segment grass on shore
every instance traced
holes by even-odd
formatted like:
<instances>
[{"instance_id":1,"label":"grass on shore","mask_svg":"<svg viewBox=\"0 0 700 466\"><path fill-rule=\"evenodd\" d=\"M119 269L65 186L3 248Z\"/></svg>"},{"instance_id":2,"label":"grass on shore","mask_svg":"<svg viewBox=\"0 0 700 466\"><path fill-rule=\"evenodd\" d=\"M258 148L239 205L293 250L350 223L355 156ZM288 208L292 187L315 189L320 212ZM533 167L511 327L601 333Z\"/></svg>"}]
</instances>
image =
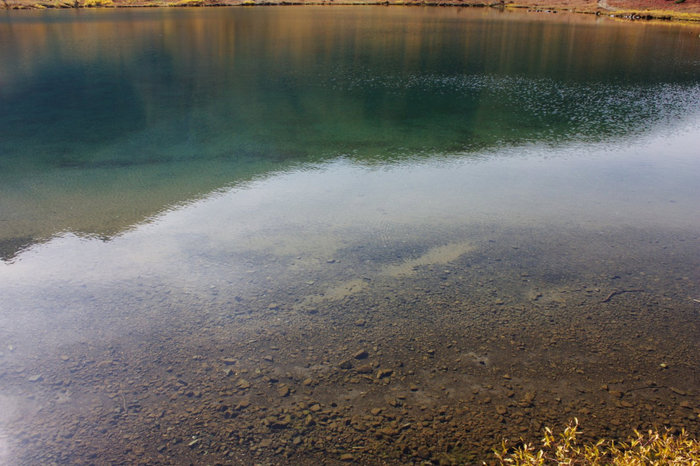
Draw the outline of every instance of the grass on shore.
<instances>
[{"instance_id":1,"label":"grass on shore","mask_svg":"<svg viewBox=\"0 0 700 466\"><path fill-rule=\"evenodd\" d=\"M589 465L593 466L604 465L632 466L663 465L700 465L700 442L690 438L685 431L676 436L667 432L661 433L651 430L646 433L641 433L635 430L634 435L625 442L619 443L609 440L601 440L592 444L580 444L576 437L580 434L578 427L578 420L574 419L562 434L555 435L550 428L546 428L544 437L541 441L541 445L523 444L511 449L504 440L500 450L494 451L500 465Z\"/></svg>"},{"instance_id":2,"label":"grass on shore","mask_svg":"<svg viewBox=\"0 0 700 466\"><path fill-rule=\"evenodd\" d=\"M619 18L630 19L650 19L667 20L689 22L700 22L700 13L695 13L679 12L670 10L662 10L658 9L654 10L630 10L620 9L610 13Z\"/></svg>"}]
</instances>

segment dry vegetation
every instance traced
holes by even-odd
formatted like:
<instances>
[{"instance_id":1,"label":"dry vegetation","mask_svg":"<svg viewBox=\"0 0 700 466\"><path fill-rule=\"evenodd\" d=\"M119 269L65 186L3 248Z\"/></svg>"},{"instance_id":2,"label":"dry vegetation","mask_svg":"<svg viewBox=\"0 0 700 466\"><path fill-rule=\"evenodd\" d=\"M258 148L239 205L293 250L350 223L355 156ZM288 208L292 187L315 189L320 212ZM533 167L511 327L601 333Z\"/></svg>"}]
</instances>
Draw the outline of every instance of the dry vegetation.
<instances>
[{"instance_id":1,"label":"dry vegetation","mask_svg":"<svg viewBox=\"0 0 700 466\"><path fill-rule=\"evenodd\" d=\"M634 431L634 436L629 438L626 442L618 443L604 439L592 444L580 444L577 439L579 432L577 418L561 434L556 435L548 427L539 446L526 443L512 449L504 442L500 450L495 453L501 465L614 465L624 466L661 465L700 465L700 441L689 438L684 430L677 436L667 432L661 433L651 430L645 433Z\"/></svg>"}]
</instances>

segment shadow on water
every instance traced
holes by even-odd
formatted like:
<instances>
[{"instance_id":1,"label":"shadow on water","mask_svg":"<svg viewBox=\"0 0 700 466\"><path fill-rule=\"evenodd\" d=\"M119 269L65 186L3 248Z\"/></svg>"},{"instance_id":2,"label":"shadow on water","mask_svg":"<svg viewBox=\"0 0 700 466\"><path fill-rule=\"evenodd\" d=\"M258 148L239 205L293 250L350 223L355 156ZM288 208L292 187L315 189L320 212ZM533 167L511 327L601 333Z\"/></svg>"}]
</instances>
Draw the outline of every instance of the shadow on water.
<instances>
[{"instance_id":1,"label":"shadow on water","mask_svg":"<svg viewBox=\"0 0 700 466\"><path fill-rule=\"evenodd\" d=\"M144 125L145 115L131 80L122 79L122 73L111 63L93 63L77 65L62 64L37 70L36 74L21 83L0 101L2 107L9 110L2 119L3 135L7 138L26 141L27 151L33 155L35 163L48 167L79 167L91 163L90 156L98 147L137 130ZM17 156L26 154L6 146L6 156L13 158L15 163Z\"/></svg>"},{"instance_id":2,"label":"shadow on water","mask_svg":"<svg viewBox=\"0 0 700 466\"><path fill-rule=\"evenodd\" d=\"M9 261L15 257L18 253L34 244L35 240L34 237L21 237L4 239L0 241L0 258L4 261Z\"/></svg>"}]
</instances>

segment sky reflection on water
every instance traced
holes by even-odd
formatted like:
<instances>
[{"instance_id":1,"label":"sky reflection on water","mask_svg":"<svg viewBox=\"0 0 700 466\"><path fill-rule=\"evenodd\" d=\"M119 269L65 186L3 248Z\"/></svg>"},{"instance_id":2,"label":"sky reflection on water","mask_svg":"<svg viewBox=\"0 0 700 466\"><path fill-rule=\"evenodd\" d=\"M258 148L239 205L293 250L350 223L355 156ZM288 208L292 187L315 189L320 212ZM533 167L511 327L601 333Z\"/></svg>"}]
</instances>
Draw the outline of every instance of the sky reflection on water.
<instances>
[{"instance_id":1,"label":"sky reflection on water","mask_svg":"<svg viewBox=\"0 0 700 466\"><path fill-rule=\"evenodd\" d=\"M475 154L384 165L359 164L349 159L300 167L214 193L194 202L170 210L108 240L65 233L0 265L6 309L22 310L22 314L35 314L36 322L42 322L44 313L53 313L59 299L75 300L82 292L59 298L66 289L102 290L109 295L130 283L147 283L160 289L185 290L206 294L208 287L229 288L228 293L238 294L263 274L261 264L300 257L314 259L298 265L313 277L320 265L345 249L358 244L416 242L432 248L454 240L453 233L472 225L530 228L575 228L595 231L627 228L693 231L700 227L697 211L700 163L694 151L699 141L696 121L689 126L645 136L638 140L601 144L575 144L554 148L535 145L507 148ZM4 313L5 325L18 331L15 313ZM157 293L148 299L159 300Z\"/></svg>"}]
</instances>

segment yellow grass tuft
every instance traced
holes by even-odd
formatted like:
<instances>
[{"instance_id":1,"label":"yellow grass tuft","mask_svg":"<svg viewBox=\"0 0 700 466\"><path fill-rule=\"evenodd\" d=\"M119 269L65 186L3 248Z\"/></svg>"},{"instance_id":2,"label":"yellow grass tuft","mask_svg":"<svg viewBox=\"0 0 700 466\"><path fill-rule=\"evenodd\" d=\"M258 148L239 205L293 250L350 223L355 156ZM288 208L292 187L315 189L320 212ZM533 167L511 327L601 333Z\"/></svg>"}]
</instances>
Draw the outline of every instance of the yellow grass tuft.
<instances>
[{"instance_id":1,"label":"yellow grass tuft","mask_svg":"<svg viewBox=\"0 0 700 466\"><path fill-rule=\"evenodd\" d=\"M677 437L667 432L661 433L650 430L646 433L641 433L635 430L634 435L625 442L619 443L604 439L592 444L581 445L578 441L578 420L574 419L562 434L555 436L551 429L546 428L540 447L527 443L515 448L509 448L506 442L502 443L501 449L494 451L500 465L530 466L549 465L581 465L600 466L604 465L627 466L670 465L700 465L700 442L690 438L684 430Z\"/></svg>"},{"instance_id":2,"label":"yellow grass tuft","mask_svg":"<svg viewBox=\"0 0 700 466\"><path fill-rule=\"evenodd\" d=\"M84 1L80 2L80 6L89 8L96 7L107 7L114 6L114 4L112 0L82 0Z\"/></svg>"}]
</instances>

